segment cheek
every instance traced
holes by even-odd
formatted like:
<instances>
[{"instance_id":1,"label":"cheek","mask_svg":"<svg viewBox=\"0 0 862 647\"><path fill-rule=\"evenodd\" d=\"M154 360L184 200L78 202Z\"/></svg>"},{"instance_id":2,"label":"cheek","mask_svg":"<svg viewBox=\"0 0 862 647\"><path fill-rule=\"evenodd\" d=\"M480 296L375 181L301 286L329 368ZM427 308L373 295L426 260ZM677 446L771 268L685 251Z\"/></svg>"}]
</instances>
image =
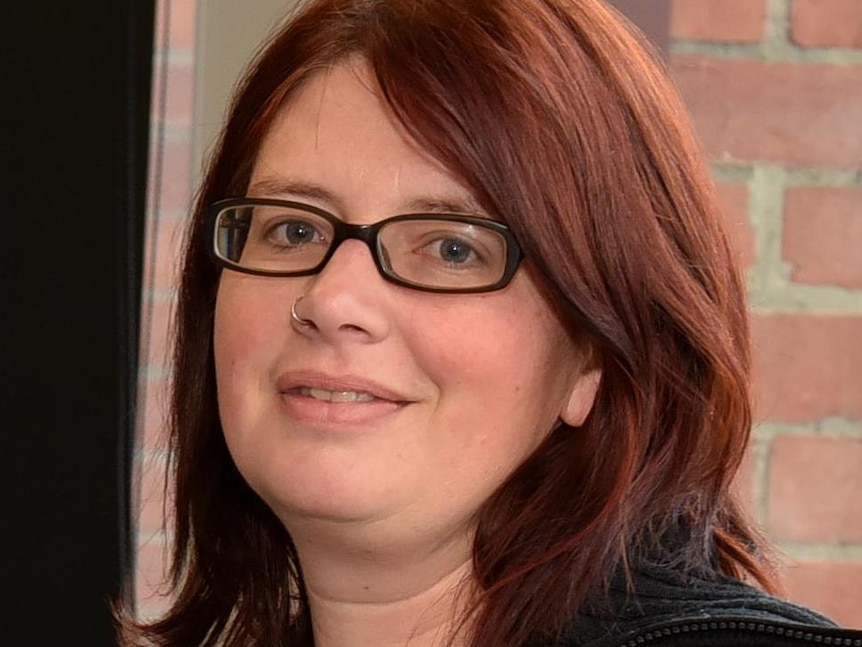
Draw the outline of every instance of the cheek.
<instances>
[{"instance_id":1,"label":"cheek","mask_svg":"<svg viewBox=\"0 0 862 647\"><path fill-rule=\"evenodd\" d=\"M218 289L214 314L213 339L216 374L219 383L223 382L225 377L236 369L237 364L248 360L249 352L254 350L253 340L256 336L255 331L259 321L243 314L256 311L246 309L248 299L242 299L239 291L234 288L232 281L222 280Z\"/></svg>"},{"instance_id":2,"label":"cheek","mask_svg":"<svg viewBox=\"0 0 862 647\"><path fill-rule=\"evenodd\" d=\"M282 295L268 294L266 290L240 277L225 276L220 283L215 306L213 339L215 368L219 403L223 417L243 406L253 406L254 394L262 389L271 358L278 356L278 350L285 338L284 326L290 326L280 308L273 306L283 301Z\"/></svg>"},{"instance_id":3,"label":"cheek","mask_svg":"<svg viewBox=\"0 0 862 647\"><path fill-rule=\"evenodd\" d=\"M254 323L239 315L244 310L236 303L231 290L226 288L223 280L219 288L214 316L213 344L217 394L220 415L226 435L231 436L231 430L237 427L237 417L241 416L241 407L249 396L248 381L249 365L251 361L250 354L255 351L254 335Z\"/></svg>"},{"instance_id":4,"label":"cheek","mask_svg":"<svg viewBox=\"0 0 862 647\"><path fill-rule=\"evenodd\" d=\"M438 323L413 329L408 345L415 360L422 371L441 388L468 385L486 381L496 376L506 363L513 359L507 356L506 349L509 345L506 337L508 332L488 325L489 321L478 318L474 319L462 318L456 323Z\"/></svg>"},{"instance_id":5,"label":"cheek","mask_svg":"<svg viewBox=\"0 0 862 647\"><path fill-rule=\"evenodd\" d=\"M440 394L432 431L434 442L444 446L439 474L449 474L455 487L448 495L452 500L469 495L473 505L478 506L533 452L552 427L557 417L559 393L558 382L548 365L548 345L539 341L534 318L530 327L504 313L486 313L471 320L466 318L457 325L440 325L433 328L414 355L422 370L436 385Z\"/></svg>"},{"instance_id":6,"label":"cheek","mask_svg":"<svg viewBox=\"0 0 862 647\"><path fill-rule=\"evenodd\" d=\"M419 358L424 371L439 385L442 410L446 412L445 428L468 428L472 432L458 438L460 454L475 457L475 469L483 467L496 473L501 469L509 470L526 458L554 426L564 409L579 359L579 355L571 338L530 284L516 284L506 298L472 302L469 312L463 303L457 311L460 316L455 321L432 313L424 320L436 323L427 327L426 340Z\"/></svg>"},{"instance_id":7,"label":"cheek","mask_svg":"<svg viewBox=\"0 0 862 647\"><path fill-rule=\"evenodd\" d=\"M432 313L423 319L434 324L415 328L414 353L432 378L442 383L465 382L497 383L507 385L507 391L516 390L536 377L536 369L543 364L552 345L543 315L528 307L520 310L508 301L499 304L489 299L487 303L478 302L468 309L464 303L459 307L457 319Z\"/></svg>"},{"instance_id":8,"label":"cheek","mask_svg":"<svg viewBox=\"0 0 862 647\"><path fill-rule=\"evenodd\" d=\"M221 279L217 293L214 315L214 348L217 360L220 354L225 357L240 358L252 357L256 354L262 354L261 350L283 342L290 329L290 307L292 295L285 289L291 286L253 277L226 273Z\"/></svg>"},{"instance_id":9,"label":"cheek","mask_svg":"<svg viewBox=\"0 0 862 647\"><path fill-rule=\"evenodd\" d=\"M541 427L545 425L543 410L551 406L546 371L552 347L540 319L529 312L517 312L510 306L489 309L477 307L475 316L468 316L462 305L457 321L429 317L425 320L436 323L415 331L413 354L421 369L439 387L441 400L445 404L457 403L464 418L476 426L475 440L496 432L493 427L508 427L507 423Z\"/></svg>"}]
</instances>

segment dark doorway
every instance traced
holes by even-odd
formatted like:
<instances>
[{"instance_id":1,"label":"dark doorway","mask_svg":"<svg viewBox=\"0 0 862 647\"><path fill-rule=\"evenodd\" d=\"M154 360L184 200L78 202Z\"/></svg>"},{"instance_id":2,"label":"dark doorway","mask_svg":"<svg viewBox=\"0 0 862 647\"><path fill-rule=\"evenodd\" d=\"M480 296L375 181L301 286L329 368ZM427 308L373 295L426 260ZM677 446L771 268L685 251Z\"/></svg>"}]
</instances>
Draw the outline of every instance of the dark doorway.
<instances>
[{"instance_id":1,"label":"dark doorway","mask_svg":"<svg viewBox=\"0 0 862 647\"><path fill-rule=\"evenodd\" d=\"M154 11L154 0L93 0L79 1L14 2L14 15L3 20L3 147L5 162L2 219L2 383L0 401L2 415L4 495L4 595L0 642L17 647L56 645L116 645L109 604L120 592L131 556L128 532L128 474L134 412L142 228L144 211Z\"/></svg>"}]
</instances>

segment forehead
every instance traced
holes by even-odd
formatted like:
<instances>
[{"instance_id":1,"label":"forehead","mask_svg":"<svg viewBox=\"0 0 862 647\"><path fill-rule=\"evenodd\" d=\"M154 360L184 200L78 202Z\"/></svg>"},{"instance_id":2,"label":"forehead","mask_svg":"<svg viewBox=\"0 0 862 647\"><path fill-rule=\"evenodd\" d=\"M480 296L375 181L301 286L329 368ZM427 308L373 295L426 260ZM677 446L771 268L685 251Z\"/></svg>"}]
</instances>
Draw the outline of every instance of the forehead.
<instances>
[{"instance_id":1,"label":"forehead","mask_svg":"<svg viewBox=\"0 0 862 647\"><path fill-rule=\"evenodd\" d=\"M419 201L451 203L458 206L458 211L483 212L469 188L413 140L385 102L367 64L360 59L345 62L313 75L294 92L275 118L256 158L249 187L249 194L259 197L325 197L326 206L341 208L345 210L370 208L375 201L378 209L403 210L405 204ZM290 187L317 187L306 196L297 195Z\"/></svg>"}]
</instances>

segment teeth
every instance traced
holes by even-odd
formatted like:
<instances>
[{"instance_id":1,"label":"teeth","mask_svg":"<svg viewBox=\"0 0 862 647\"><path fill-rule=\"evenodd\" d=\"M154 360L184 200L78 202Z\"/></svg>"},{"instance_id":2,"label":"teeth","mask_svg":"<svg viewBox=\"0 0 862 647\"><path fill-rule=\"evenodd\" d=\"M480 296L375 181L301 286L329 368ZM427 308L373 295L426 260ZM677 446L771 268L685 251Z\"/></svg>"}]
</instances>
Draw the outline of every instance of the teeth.
<instances>
[{"instance_id":1,"label":"teeth","mask_svg":"<svg viewBox=\"0 0 862 647\"><path fill-rule=\"evenodd\" d=\"M375 399L374 396L364 392L346 391L331 391L322 389L308 388L303 388L301 391L302 395L309 396L320 400L338 403L365 402L369 402Z\"/></svg>"}]
</instances>

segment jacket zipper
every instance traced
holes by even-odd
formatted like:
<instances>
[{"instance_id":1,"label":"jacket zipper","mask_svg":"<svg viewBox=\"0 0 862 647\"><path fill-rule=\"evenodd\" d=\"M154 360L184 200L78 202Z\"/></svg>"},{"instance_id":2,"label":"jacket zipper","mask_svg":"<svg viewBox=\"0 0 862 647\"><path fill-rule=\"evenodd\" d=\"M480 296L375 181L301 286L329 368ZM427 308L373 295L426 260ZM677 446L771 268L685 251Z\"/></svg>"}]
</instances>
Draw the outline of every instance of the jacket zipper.
<instances>
[{"instance_id":1,"label":"jacket zipper","mask_svg":"<svg viewBox=\"0 0 862 647\"><path fill-rule=\"evenodd\" d=\"M842 647L862 647L862 632L837 628L802 626L764 621L740 620L705 620L681 622L656 627L642 632L626 640L620 647L637 647L641 645L666 638L713 631L741 631L790 638L797 641Z\"/></svg>"}]
</instances>

